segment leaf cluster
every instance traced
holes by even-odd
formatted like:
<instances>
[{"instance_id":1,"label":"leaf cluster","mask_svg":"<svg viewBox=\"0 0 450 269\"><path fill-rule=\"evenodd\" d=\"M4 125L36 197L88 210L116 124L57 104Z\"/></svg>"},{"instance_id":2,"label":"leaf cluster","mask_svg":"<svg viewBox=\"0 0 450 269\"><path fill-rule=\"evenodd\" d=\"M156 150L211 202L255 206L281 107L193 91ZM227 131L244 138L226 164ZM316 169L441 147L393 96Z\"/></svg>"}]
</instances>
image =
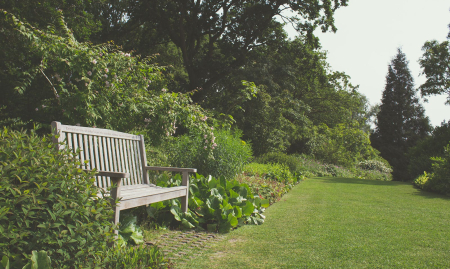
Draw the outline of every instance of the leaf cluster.
<instances>
[{"instance_id":1,"label":"leaf cluster","mask_svg":"<svg viewBox=\"0 0 450 269\"><path fill-rule=\"evenodd\" d=\"M168 217L162 214L158 216L163 210L168 214L167 208L170 208L170 212L175 220L179 221L183 227L189 229L196 228L216 232L226 233L239 226L246 224L254 224L259 225L264 222L264 217L262 214L265 208L269 206L269 201L258 197L254 197L248 185L240 183L235 180L228 180L223 177L215 178L211 176L207 177L198 174L190 179L189 202L189 211L185 213L182 212L178 200L173 200L170 202L162 202L151 204L148 208L148 212L151 217L163 219ZM180 180L177 181L169 182L172 185L179 184Z\"/></svg>"},{"instance_id":2,"label":"leaf cluster","mask_svg":"<svg viewBox=\"0 0 450 269\"><path fill-rule=\"evenodd\" d=\"M97 256L111 243L113 236L113 226L110 220L113 215L112 207L109 199L97 196L98 191L94 184L94 172L86 173L82 171L80 162L69 152L56 150L50 136L40 137L33 133L29 134L5 129L0 134L0 253L14 261L13 267L23 266L30 257L32 251L38 249L45 250L52 258L52 266L60 268L72 267L78 265L96 262Z\"/></svg>"}]
</instances>

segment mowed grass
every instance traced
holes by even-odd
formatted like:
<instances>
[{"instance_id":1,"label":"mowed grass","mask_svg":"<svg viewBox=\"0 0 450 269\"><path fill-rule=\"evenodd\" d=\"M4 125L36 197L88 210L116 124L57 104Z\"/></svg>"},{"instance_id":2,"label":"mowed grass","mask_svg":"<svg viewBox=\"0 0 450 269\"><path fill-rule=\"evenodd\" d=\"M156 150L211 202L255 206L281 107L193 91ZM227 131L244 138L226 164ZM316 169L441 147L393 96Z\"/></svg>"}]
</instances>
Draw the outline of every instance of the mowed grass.
<instances>
[{"instance_id":1,"label":"mowed grass","mask_svg":"<svg viewBox=\"0 0 450 269\"><path fill-rule=\"evenodd\" d=\"M405 183L342 178L313 178L305 181L295 187L278 202L266 210L266 222L260 226L244 226L228 234L225 239L218 242L188 262L177 266L181 268L450 268L450 198L420 191Z\"/></svg>"}]
</instances>

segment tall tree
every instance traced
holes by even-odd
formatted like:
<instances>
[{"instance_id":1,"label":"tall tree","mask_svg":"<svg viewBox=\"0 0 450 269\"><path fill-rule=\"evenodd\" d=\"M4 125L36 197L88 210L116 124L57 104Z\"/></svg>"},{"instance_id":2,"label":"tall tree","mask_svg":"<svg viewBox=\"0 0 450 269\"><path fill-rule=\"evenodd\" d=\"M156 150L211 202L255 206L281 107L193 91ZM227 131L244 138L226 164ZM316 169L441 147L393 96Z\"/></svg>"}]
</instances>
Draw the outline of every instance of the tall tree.
<instances>
[{"instance_id":1,"label":"tall tree","mask_svg":"<svg viewBox=\"0 0 450 269\"><path fill-rule=\"evenodd\" d=\"M405 181L412 180L407 173L408 160L405 154L409 148L413 147L419 140L427 135L430 130L429 119L424 114L424 110L417 98L413 80L408 67L408 62L404 53L398 48L398 53L388 67L388 73L386 77L386 85L383 94L379 112L377 115L377 126L375 131L371 137L372 145L380 151L382 157L390 163L393 168L393 174L394 180L398 180Z\"/></svg>"},{"instance_id":2,"label":"tall tree","mask_svg":"<svg viewBox=\"0 0 450 269\"><path fill-rule=\"evenodd\" d=\"M314 29L319 26L324 31L330 29L335 32L333 15L336 9L347 4L347 0L260 0L254 1L218 0L203 1L199 0L176 0L172 1L160 0L149 1L124 0L120 1L112 1L106 13L122 14L121 16L107 16L113 19L107 23L103 23L104 29L100 38L104 41L113 39L143 54L158 44L171 42L179 48L182 55L184 67L189 77L188 90L200 89L193 97L198 103L214 95L213 85L247 63L248 57L256 48L285 38L281 23L274 18L280 17L294 24L299 32L311 37ZM295 16L289 18L284 15L283 10L291 10ZM122 20L125 16L128 20Z\"/></svg>"}]
</instances>

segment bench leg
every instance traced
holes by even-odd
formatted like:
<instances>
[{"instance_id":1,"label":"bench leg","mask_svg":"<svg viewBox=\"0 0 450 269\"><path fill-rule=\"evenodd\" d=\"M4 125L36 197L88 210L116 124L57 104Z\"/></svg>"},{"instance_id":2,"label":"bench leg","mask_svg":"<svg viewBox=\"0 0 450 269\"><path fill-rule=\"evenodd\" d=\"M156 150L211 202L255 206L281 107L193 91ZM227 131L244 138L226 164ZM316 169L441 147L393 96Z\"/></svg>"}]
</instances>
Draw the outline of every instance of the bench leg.
<instances>
[{"instance_id":1,"label":"bench leg","mask_svg":"<svg viewBox=\"0 0 450 269\"><path fill-rule=\"evenodd\" d=\"M188 212L188 206L189 188L189 176L188 172L183 172L182 175L182 184L183 186L187 186L187 190L186 195L187 196L181 197L181 208L184 213Z\"/></svg>"},{"instance_id":2,"label":"bench leg","mask_svg":"<svg viewBox=\"0 0 450 269\"><path fill-rule=\"evenodd\" d=\"M114 208L114 223L116 226L119 222L120 211L120 207L116 206ZM114 232L117 238L119 232L117 228Z\"/></svg>"}]
</instances>

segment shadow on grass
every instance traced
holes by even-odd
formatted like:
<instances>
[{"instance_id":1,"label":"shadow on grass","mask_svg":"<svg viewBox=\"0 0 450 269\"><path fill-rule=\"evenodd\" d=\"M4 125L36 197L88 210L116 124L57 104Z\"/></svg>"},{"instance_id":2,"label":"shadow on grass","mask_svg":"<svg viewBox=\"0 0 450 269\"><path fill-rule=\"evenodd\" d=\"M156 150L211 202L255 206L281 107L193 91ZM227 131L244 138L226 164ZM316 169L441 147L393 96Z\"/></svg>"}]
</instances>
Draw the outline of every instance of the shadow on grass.
<instances>
[{"instance_id":1,"label":"shadow on grass","mask_svg":"<svg viewBox=\"0 0 450 269\"><path fill-rule=\"evenodd\" d=\"M412 187L415 191L411 193L411 195L420 196L429 199L437 199L450 200L450 197L444 195L426 191L424 191L407 182L391 181L380 181L364 179L354 178L330 177L315 177L314 179L320 180L325 183L330 184L359 184L363 185L386 186L404 186L408 185Z\"/></svg>"}]
</instances>

